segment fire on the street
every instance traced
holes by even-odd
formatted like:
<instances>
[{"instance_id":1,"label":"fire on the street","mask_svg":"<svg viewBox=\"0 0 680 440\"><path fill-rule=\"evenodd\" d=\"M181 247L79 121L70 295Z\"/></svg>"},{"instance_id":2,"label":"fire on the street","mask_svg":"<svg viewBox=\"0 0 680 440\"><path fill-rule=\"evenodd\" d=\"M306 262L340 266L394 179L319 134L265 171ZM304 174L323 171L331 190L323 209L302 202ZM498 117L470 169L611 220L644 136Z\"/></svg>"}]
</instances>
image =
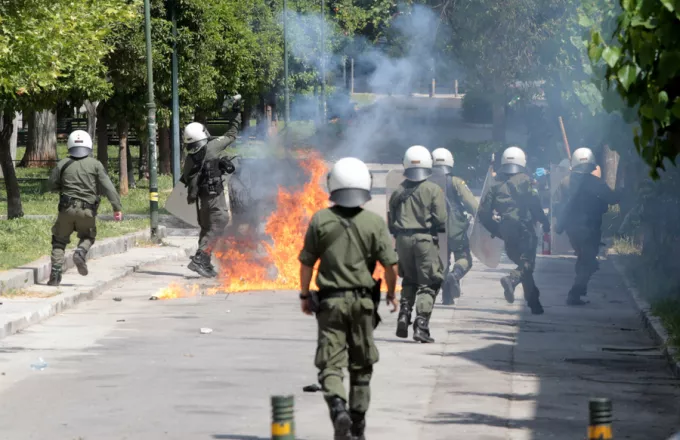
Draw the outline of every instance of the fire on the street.
<instances>
[{"instance_id":1,"label":"fire on the street","mask_svg":"<svg viewBox=\"0 0 680 440\"><path fill-rule=\"evenodd\" d=\"M303 246L304 236L310 219L315 212L329 205L328 195L322 183L328 169L320 154L311 152L306 158L301 160L301 166L308 176L307 183L301 188L286 189L279 186L275 210L266 221L265 229L268 239L264 241L250 226L247 233L222 238L215 246L214 255L219 262L220 272L218 278L221 285L219 289L212 289L213 294L218 291L229 292L237 292L263 290L294 290L299 288L299 268L298 255ZM158 299L165 299L189 297L197 295L200 289L195 284L189 291L179 284L174 283L154 296ZM378 264L375 274L377 278L384 278L384 269ZM383 292L387 288L383 282ZM312 288L317 288L312 281Z\"/></svg>"}]
</instances>

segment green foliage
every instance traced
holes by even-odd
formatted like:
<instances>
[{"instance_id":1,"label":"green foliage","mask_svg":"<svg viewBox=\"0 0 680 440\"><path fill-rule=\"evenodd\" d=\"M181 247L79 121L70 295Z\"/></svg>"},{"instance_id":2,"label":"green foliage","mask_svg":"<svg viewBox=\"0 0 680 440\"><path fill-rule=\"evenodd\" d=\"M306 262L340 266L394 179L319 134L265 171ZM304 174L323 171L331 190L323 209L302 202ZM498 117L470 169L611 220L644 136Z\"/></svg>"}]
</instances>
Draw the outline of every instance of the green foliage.
<instances>
[{"instance_id":1,"label":"green foliage","mask_svg":"<svg viewBox=\"0 0 680 440\"><path fill-rule=\"evenodd\" d=\"M612 86L624 100L627 106L636 110L640 125L635 134L635 144L637 151L651 168L651 176L659 178L658 168L665 169L664 160L669 159L673 164L680 150L680 53L677 49L680 45L680 11L675 9L675 3L669 0L658 2L645 2L634 0L620 0L621 9L617 17L617 25L609 41L609 33L595 30L591 34L588 53L593 63L605 62L606 86Z\"/></svg>"},{"instance_id":2,"label":"green foliage","mask_svg":"<svg viewBox=\"0 0 680 440\"><path fill-rule=\"evenodd\" d=\"M0 242L0 270L7 270L35 260L50 253L51 249L51 228L55 219L23 219L6 220L0 221L0 234L3 238ZM119 236L148 228L149 224L148 219L126 219L121 222L103 221L97 220L97 239ZM73 249L77 244L75 233L67 249Z\"/></svg>"},{"instance_id":3,"label":"green foliage","mask_svg":"<svg viewBox=\"0 0 680 440\"><path fill-rule=\"evenodd\" d=\"M108 96L112 91L111 84L105 79L106 69L102 61L111 48L107 37L115 26L129 22L139 1L109 0L78 2L63 0L16 0L0 3L0 106L7 108L27 107L38 108L51 108L57 101L74 95L95 100Z\"/></svg>"},{"instance_id":4,"label":"green foliage","mask_svg":"<svg viewBox=\"0 0 680 440\"><path fill-rule=\"evenodd\" d=\"M491 101L486 93L477 89L474 89L467 91L462 100L462 111L463 119L468 122L487 124L492 122L492 108Z\"/></svg>"}]
</instances>

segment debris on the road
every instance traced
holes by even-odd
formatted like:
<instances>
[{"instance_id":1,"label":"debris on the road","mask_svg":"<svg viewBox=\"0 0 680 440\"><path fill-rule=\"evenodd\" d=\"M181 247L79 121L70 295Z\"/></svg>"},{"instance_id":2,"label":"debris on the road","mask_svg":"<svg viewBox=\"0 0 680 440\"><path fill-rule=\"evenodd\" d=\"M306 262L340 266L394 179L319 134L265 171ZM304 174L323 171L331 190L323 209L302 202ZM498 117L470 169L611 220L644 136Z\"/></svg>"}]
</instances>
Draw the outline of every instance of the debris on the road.
<instances>
[{"instance_id":1,"label":"debris on the road","mask_svg":"<svg viewBox=\"0 0 680 440\"><path fill-rule=\"evenodd\" d=\"M201 334L209 334L213 332L214 331L210 328L201 328L200 331Z\"/></svg>"},{"instance_id":2,"label":"debris on the road","mask_svg":"<svg viewBox=\"0 0 680 440\"><path fill-rule=\"evenodd\" d=\"M122 301L122 297L114 297L113 300L118 302Z\"/></svg>"},{"instance_id":3,"label":"debris on the road","mask_svg":"<svg viewBox=\"0 0 680 440\"><path fill-rule=\"evenodd\" d=\"M155 296L152 296L148 299L151 300L156 300L160 299L158 297L154 295Z\"/></svg>"},{"instance_id":4,"label":"debris on the road","mask_svg":"<svg viewBox=\"0 0 680 440\"><path fill-rule=\"evenodd\" d=\"M33 364L29 365L31 369L41 371L47 368L48 364L41 358L39 358L37 362Z\"/></svg>"},{"instance_id":5,"label":"debris on the road","mask_svg":"<svg viewBox=\"0 0 680 440\"><path fill-rule=\"evenodd\" d=\"M226 313L230 313L231 311L232 310L227 310Z\"/></svg>"},{"instance_id":6,"label":"debris on the road","mask_svg":"<svg viewBox=\"0 0 680 440\"><path fill-rule=\"evenodd\" d=\"M317 384L313 384L311 385L310 385L303 387L303 391L306 392L316 392L324 390Z\"/></svg>"},{"instance_id":7,"label":"debris on the road","mask_svg":"<svg viewBox=\"0 0 680 440\"><path fill-rule=\"evenodd\" d=\"M125 319L120 319L115 322L125 322Z\"/></svg>"}]
</instances>

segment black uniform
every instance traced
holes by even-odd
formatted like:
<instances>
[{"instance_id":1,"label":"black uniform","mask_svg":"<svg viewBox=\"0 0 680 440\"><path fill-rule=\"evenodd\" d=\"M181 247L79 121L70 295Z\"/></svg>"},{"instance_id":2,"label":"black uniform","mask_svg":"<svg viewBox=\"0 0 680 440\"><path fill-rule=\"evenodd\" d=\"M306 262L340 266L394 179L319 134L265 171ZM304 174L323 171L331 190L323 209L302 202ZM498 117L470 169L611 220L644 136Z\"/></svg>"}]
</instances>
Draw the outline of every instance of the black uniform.
<instances>
[{"instance_id":1,"label":"black uniform","mask_svg":"<svg viewBox=\"0 0 680 440\"><path fill-rule=\"evenodd\" d=\"M572 172L569 176L564 178L557 189L555 197L556 201L555 206L557 223L556 228L557 233L566 232L577 257L575 270L576 276L573 286L569 293L568 304L574 305L583 304L579 297L586 295L589 279L598 269L597 257L601 240L601 234L602 216L608 211L608 206L618 203L619 197L599 178L589 173Z\"/></svg>"}]
</instances>

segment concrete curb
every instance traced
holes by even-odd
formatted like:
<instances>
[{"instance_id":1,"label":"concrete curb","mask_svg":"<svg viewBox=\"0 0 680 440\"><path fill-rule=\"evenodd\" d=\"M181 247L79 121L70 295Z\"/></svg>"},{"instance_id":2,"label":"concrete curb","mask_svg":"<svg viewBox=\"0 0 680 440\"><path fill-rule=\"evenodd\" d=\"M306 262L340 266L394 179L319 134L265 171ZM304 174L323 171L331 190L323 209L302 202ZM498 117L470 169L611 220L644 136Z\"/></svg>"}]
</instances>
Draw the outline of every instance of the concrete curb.
<instances>
[{"instance_id":1,"label":"concrete curb","mask_svg":"<svg viewBox=\"0 0 680 440\"><path fill-rule=\"evenodd\" d=\"M638 290L629 279L623 266L617 255L610 254L608 257L619 274L627 288L638 311L639 316L645 328L654 341L662 347L662 351L668 362L671 370L676 377L680 379L680 361L676 360L680 357L680 351L669 343L669 336L660 319L651 313L651 306L642 296Z\"/></svg>"},{"instance_id":2,"label":"concrete curb","mask_svg":"<svg viewBox=\"0 0 680 440\"><path fill-rule=\"evenodd\" d=\"M0 339L10 336L40 322L74 307L81 302L94 299L110 288L117 282L123 278L142 269L147 266L184 259L196 252L198 246L196 243L188 247L181 247L167 256L127 267L113 277L96 284L95 286L86 290L65 294L61 294L52 298L45 304L41 305L39 309L27 313L23 316L4 323L0 330Z\"/></svg>"},{"instance_id":3,"label":"concrete curb","mask_svg":"<svg viewBox=\"0 0 680 440\"><path fill-rule=\"evenodd\" d=\"M32 262L10 270L0 273L0 294L8 290L24 288L31 285L39 283L49 278L51 267L50 257L46 256ZM149 239L151 231L147 230L133 233L118 237L108 238L94 244L88 253L88 260L123 253L129 249L135 247L139 240ZM71 250L66 253L66 259L64 271L74 267L72 258L74 250ZM167 236L167 228L159 225L158 234L160 238Z\"/></svg>"}]
</instances>

